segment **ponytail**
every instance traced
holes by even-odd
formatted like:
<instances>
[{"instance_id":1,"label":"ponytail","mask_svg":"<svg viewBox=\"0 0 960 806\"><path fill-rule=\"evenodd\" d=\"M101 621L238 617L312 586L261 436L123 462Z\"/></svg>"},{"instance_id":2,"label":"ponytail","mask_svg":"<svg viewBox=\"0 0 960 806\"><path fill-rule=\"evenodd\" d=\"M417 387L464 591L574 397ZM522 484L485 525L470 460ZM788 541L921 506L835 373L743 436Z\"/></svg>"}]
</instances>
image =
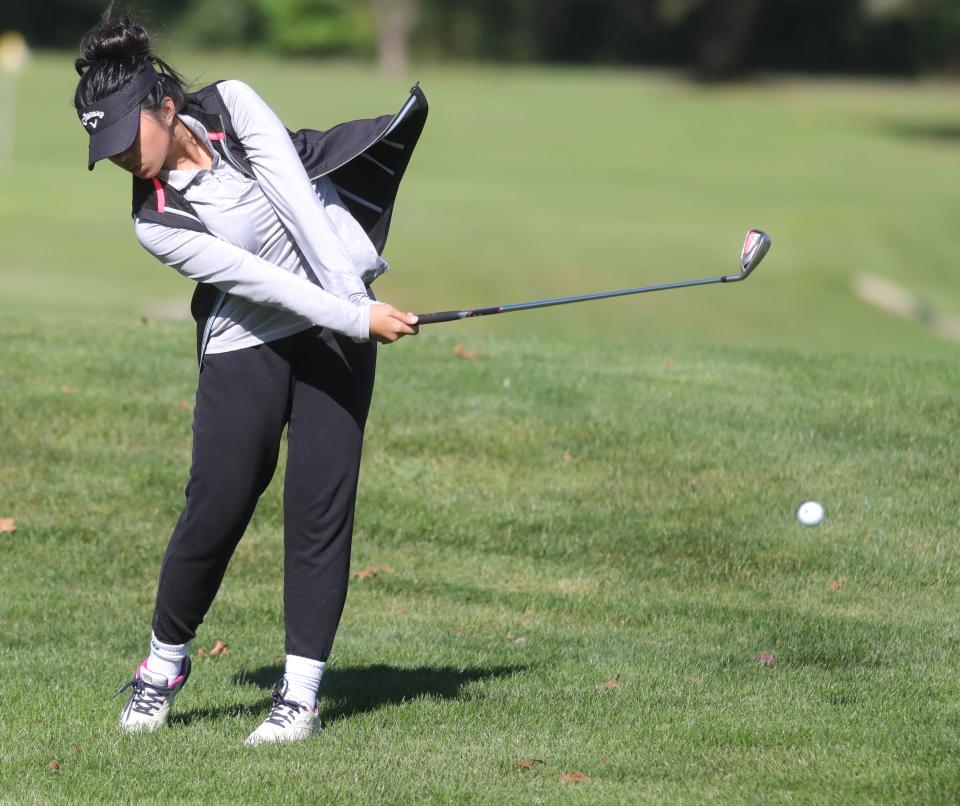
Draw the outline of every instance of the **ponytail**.
<instances>
[{"instance_id":1,"label":"ponytail","mask_svg":"<svg viewBox=\"0 0 960 806\"><path fill-rule=\"evenodd\" d=\"M161 107L163 97L170 96L178 113L186 103L187 86L182 76L167 63L152 53L150 37L144 27L127 15L117 16L113 13L113 0L111 0L98 23L83 36L79 46L80 54L75 61L75 68L80 78L75 93L74 106L79 110L89 106L120 89L149 64L161 75L161 80L141 102L141 107L156 113Z\"/></svg>"}]
</instances>

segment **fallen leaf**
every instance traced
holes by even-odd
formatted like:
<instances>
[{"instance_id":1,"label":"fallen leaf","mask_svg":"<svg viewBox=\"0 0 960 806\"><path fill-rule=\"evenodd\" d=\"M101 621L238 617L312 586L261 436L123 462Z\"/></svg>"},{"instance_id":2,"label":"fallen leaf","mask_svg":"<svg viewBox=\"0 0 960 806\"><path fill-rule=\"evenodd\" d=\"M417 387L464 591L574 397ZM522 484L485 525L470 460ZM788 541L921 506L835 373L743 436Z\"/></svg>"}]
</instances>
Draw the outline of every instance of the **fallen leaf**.
<instances>
[{"instance_id":1,"label":"fallen leaf","mask_svg":"<svg viewBox=\"0 0 960 806\"><path fill-rule=\"evenodd\" d=\"M603 755L601 755L600 758L602 760L609 760L609 756L605 754Z\"/></svg>"},{"instance_id":2,"label":"fallen leaf","mask_svg":"<svg viewBox=\"0 0 960 806\"><path fill-rule=\"evenodd\" d=\"M272 657L273 662L278 663L286 660L284 655L276 655Z\"/></svg>"},{"instance_id":3,"label":"fallen leaf","mask_svg":"<svg viewBox=\"0 0 960 806\"><path fill-rule=\"evenodd\" d=\"M75 753L79 754L82 753L82 750L80 746L75 746L74 749Z\"/></svg>"},{"instance_id":4,"label":"fallen leaf","mask_svg":"<svg viewBox=\"0 0 960 806\"><path fill-rule=\"evenodd\" d=\"M695 676L691 676L686 678L686 682L690 684L698 684L701 682L701 678Z\"/></svg>"},{"instance_id":5,"label":"fallen leaf","mask_svg":"<svg viewBox=\"0 0 960 806\"><path fill-rule=\"evenodd\" d=\"M545 761L541 759L529 758L521 758L513 763L513 767L520 769L532 769L535 764L545 764Z\"/></svg>"},{"instance_id":6,"label":"fallen leaf","mask_svg":"<svg viewBox=\"0 0 960 806\"><path fill-rule=\"evenodd\" d=\"M58 772L60 771L61 767L60 763L57 759L53 759L49 764L49 766L53 771Z\"/></svg>"},{"instance_id":7,"label":"fallen leaf","mask_svg":"<svg viewBox=\"0 0 960 806\"><path fill-rule=\"evenodd\" d=\"M64 384L61 388L64 393L72 393L77 391L77 387L68 384Z\"/></svg>"},{"instance_id":8,"label":"fallen leaf","mask_svg":"<svg viewBox=\"0 0 960 806\"><path fill-rule=\"evenodd\" d=\"M199 658L207 657L208 653L203 649L202 648L197 651L196 656Z\"/></svg>"},{"instance_id":9,"label":"fallen leaf","mask_svg":"<svg viewBox=\"0 0 960 806\"><path fill-rule=\"evenodd\" d=\"M12 518L0 518L0 533L11 533L15 531L16 527L15 520Z\"/></svg>"},{"instance_id":10,"label":"fallen leaf","mask_svg":"<svg viewBox=\"0 0 960 806\"><path fill-rule=\"evenodd\" d=\"M621 618L619 621L619 625L623 627L626 623L626 619L625 618Z\"/></svg>"},{"instance_id":11,"label":"fallen leaf","mask_svg":"<svg viewBox=\"0 0 960 806\"><path fill-rule=\"evenodd\" d=\"M843 586L842 581L834 580L829 583L829 588L833 591L837 591L841 590Z\"/></svg>"},{"instance_id":12,"label":"fallen leaf","mask_svg":"<svg viewBox=\"0 0 960 806\"><path fill-rule=\"evenodd\" d=\"M476 360L478 356L478 353L474 351L469 351L460 344L457 344L454 349L454 352L457 357L467 360Z\"/></svg>"},{"instance_id":13,"label":"fallen leaf","mask_svg":"<svg viewBox=\"0 0 960 806\"><path fill-rule=\"evenodd\" d=\"M368 567L355 572L354 577L361 579L372 578L383 572L392 570L390 566L384 565L372 565Z\"/></svg>"},{"instance_id":14,"label":"fallen leaf","mask_svg":"<svg viewBox=\"0 0 960 806\"><path fill-rule=\"evenodd\" d=\"M407 608L403 607L397 607L394 612L397 615L401 615L405 613Z\"/></svg>"},{"instance_id":15,"label":"fallen leaf","mask_svg":"<svg viewBox=\"0 0 960 806\"><path fill-rule=\"evenodd\" d=\"M527 638L524 636L519 636L512 642L518 646L523 646L527 642Z\"/></svg>"},{"instance_id":16,"label":"fallen leaf","mask_svg":"<svg viewBox=\"0 0 960 806\"><path fill-rule=\"evenodd\" d=\"M579 771L574 770L569 773L561 775L560 778L561 782L577 782L589 780L588 776Z\"/></svg>"},{"instance_id":17,"label":"fallen leaf","mask_svg":"<svg viewBox=\"0 0 960 806\"><path fill-rule=\"evenodd\" d=\"M177 405L179 409L184 409L189 408L190 404L188 400L181 400Z\"/></svg>"},{"instance_id":18,"label":"fallen leaf","mask_svg":"<svg viewBox=\"0 0 960 806\"><path fill-rule=\"evenodd\" d=\"M775 669L777 665L777 656L772 652L763 652L756 655L756 660L761 664Z\"/></svg>"},{"instance_id":19,"label":"fallen leaf","mask_svg":"<svg viewBox=\"0 0 960 806\"><path fill-rule=\"evenodd\" d=\"M563 459L568 462L572 460L573 457L570 451L565 451L563 455Z\"/></svg>"},{"instance_id":20,"label":"fallen leaf","mask_svg":"<svg viewBox=\"0 0 960 806\"><path fill-rule=\"evenodd\" d=\"M618 673L615 677L607 680L599 687L609 689L619 686L619 681L621 676Z\"/></svg>"},{"instance_id":21,"label":"fallen leaf","mask_svg":"<svg viewBox=\"0 0 960 806\"><path fill-rule=\"evenodd\" d=\"M221 639L217 639L209 654L212 657L216 657L230 652L229 648Z\"/></svg>"}]
</instances>

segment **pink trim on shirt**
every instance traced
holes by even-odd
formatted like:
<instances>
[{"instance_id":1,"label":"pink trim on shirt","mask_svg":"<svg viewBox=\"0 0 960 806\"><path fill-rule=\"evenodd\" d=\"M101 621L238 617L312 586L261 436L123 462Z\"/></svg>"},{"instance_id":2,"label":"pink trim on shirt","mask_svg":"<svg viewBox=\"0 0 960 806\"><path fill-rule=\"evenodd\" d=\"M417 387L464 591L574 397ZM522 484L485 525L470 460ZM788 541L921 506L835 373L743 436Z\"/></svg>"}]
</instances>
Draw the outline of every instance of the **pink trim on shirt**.
<instances>
[{"instance_id":1,"label":"pink trim on shirt","mask_svg":"<svg viewBox=\"0 0 960 806\"><path fill-rule=\"evenodd\" d=\"M165 195L162 184L158 178L154 177L152 179L157 195L157 211L161 213L165 211Z\"/></svg>"}]
</instances>

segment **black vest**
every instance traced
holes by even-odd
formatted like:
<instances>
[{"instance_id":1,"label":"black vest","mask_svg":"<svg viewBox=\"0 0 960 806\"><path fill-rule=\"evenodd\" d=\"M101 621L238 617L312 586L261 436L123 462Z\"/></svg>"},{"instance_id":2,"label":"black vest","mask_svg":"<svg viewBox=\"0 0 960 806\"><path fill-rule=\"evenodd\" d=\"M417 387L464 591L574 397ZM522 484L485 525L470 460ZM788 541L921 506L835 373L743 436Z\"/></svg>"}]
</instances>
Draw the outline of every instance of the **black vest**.
<instances>
[{"instance_id":1,"label":"black vest","mask_svg":"<svg viewBox=\"0 0 960 806\"><path fill-rule=\"evenodd\" d=\"M409 90L409 96L396 114L343 122L325 131L311 129L287 130L310 179L329 175L345 205L366 232L378 253L384 250L398 187L425 123L428 110L427 100L418 82ZM187 102L181 112L198 120L207 129L212 145L232 167L255 179L243 145L237 135L221 95L214 82L187 95ZM208 232L189 201L176 189L157 178L145 179L133 176L132 214L140 219L168 226ZM198 282L191 301L191 312L196 324L198 366L202 364L209 326L228 294L211 284ZM314 282L320 284L312 271L308 270Z\"/></svg>"}]
</instances>

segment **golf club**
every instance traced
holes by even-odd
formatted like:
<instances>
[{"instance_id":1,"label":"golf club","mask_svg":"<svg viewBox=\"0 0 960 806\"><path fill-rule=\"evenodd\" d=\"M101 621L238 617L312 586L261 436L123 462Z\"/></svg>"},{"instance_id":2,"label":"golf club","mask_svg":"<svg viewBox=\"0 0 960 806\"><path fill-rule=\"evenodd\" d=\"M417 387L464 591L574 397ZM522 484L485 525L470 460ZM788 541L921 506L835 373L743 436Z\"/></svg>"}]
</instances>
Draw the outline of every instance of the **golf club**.
<instances>
[{"instance_id":1,"label":"golf club","mask_svg":"<svg viewBox=\"0 0 960 806\"><path fill-rule=\"evenodd\" d=\"M637 294L669 289L711 284L736 282L747 278L763 259L771 245L771 240L765 232L757 229L750 229L747 234L742 248L739 273L704 279L667 283L637 288L605 292L561 298L474 309L446 311L418 314L418 324L430 324L515 311L546 307L585 301Z\"/></svg>"}]
</instances>

